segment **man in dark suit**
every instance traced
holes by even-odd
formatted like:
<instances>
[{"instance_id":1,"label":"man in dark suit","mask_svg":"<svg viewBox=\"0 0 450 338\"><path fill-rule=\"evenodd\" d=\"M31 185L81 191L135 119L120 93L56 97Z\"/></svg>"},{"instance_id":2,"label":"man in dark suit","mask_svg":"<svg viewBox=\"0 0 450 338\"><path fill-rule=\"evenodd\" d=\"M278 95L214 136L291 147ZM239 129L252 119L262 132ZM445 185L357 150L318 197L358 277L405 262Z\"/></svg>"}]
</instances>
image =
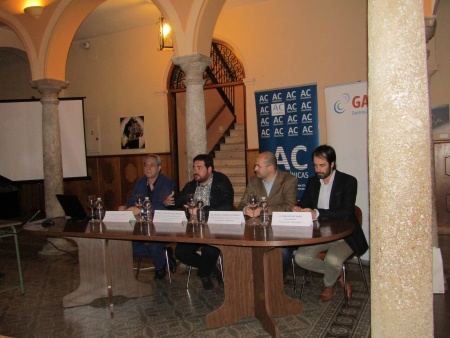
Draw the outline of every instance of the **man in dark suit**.
<instances>
[{"instance_id":1,"label":"man in dark suit","mask_svg":"<svg viewBox=\"0 0 450 338\"><path fill-rule=\"evenodd\" d=\"M180 193L175 196L173 193L164 200L163 204L170 208L180 208L186 205L187 194L194 194L200 197L204 203L204 209L207 215L211 211L232 211L234 200L234 189L228 177L222 173L214 171L213 159L208 154L199 154L193 160L193 179L187 183ZM198 275L202 282L204 289L209 290L213 289L214 285L210 277L211 275L215 276L219 284L223 284L222 275L216 264L220 254L220 250L215 247L203 244L178 243L175 252L176 257L182 262L187 265L193 266L198 268ZM201 248L201 254L197 251Z\"/></svg>"},{"instance_id":2,"label":"man in dark suit","mask_svg":"<svg viewBox=\"0 0 450 338\"><path fill-rule=\"evenodd\" d=\"M313 151L312 158L316 175L308 180L303 196L293 211L311 212L313 219L324 219L328 218L339 219L349 219L355 223L354 232L344 239L322 244L299 247L295 255L295 260L298 265L308 270L324 274L324 289L319 297L321 301L330 301L334 295L334 285L338 279L343 287L343 280L341 276L343 263L353 253L361 255L369 248L363 232L355 214L355 204L357 192L357 181L355 177L336 170L336 154L334 149L327 145L321 145ZM347 281L347 297L351 298L351 286ZM322 251L326 251L326 258L322 259L316 256Z\"/></svg>"}]
</instances>

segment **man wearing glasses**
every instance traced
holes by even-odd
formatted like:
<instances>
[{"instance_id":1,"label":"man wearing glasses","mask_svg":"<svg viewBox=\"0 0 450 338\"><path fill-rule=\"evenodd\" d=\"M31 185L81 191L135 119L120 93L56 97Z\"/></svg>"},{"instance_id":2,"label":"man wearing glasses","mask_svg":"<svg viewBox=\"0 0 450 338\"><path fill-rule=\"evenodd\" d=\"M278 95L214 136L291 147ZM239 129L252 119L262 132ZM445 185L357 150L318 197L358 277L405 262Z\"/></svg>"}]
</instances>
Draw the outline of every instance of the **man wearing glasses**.
<instances>
[{"instance_id":1,"label":"man wearing glasses","mask_svg":"<svg viewBox=\"0 0 450 338\"><path fill-rule=\"evenodd\" d=\"M187 183L180 193L175 196L172 194L164 200L164 205L174 208L181 208L186 204L187 194L194 194L203 200L204 204L204 209L207 217L210 210L219 211L229 211L233 210L234 190L228 177L222 173L214 171L213 159L208 154L199 154L193 160L193 179ZM184 264L198 268L197 274L201 279L204 289L209 290L213 289L214 285L210 277L214 274L219 284L223 284L222 275L216 264L220 254L220 250L212 246L186 243L178 243L175 252L176 257ZM201 254L197 251L201 248Z\"/></svg>"},{"instance_id":2,"label":"man wearing glasses","mask_svg":"<svg viewBox=\"0 0 450 338\"><path fill-rule=\"evenodd\" d=\"M119 206L118 210L132 210L134 215L138 215L140 212L139 208L135 206L135 196L139 194L149 198L152 204L152 211L159 210L165 210L166 208L163 204L164 199L174 191L174 182L169 178L161 173L161 160L159 156L155 154L148 154L143 163L144 171L144 176L136 181L133 191L130 198L124 206ZM133 256L152 257L155 268L155 279L163 279L166 275L166 267L165 252L167 243L159 242L151 242L133 241ZM173 256L173 252L172 248L168 247L169 267L172 272L176 272L176 262Z\"/></svg>"},{"instance_id":3,"label":"man wearing glasses","mask_svg":"<svg viewBox=\"0 0 450 338\"><path fill-rule=\"evenodd\" d=\"M246 207L248 196L252 194L256 195L259 202L263 196L267 197L270 215L275 211L291 211L297 201L298 187L297 178L289 173L278 169L277 164L277 160L275 156L272 152L264 152L259 154L255 161L254 168L255 175L250 180L238 207L238 210L245 210L246 216L253 217L253 211ZM261 210L259 207L254 210L254 217L259 217Z\"/></svg>"}]
</instances>

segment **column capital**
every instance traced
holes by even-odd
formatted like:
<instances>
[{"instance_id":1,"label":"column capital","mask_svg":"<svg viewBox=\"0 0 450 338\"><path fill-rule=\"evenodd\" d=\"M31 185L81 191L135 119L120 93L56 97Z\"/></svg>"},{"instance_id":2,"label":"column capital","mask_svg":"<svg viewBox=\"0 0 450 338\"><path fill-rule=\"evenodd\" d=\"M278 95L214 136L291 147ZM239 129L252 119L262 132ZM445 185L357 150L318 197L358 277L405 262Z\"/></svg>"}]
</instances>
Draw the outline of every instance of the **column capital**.
<instances>
[{"instance_id":1,"label":"column capital","mask_svg":"<svg viewBox=\"0 0 450 338\"><path fill-rule=\"evenodd\" d=\"M45 98L51 97L52 98L57 98L61 90L67 88L70 82L53 79L43 78L45 79L34 80L30 81L30 83L31 87L38 90L43 96Z\"/></svg>"},{"instance_id":2,"label":"column capital","mask_svg":"<svg viewBox=\"0 0 450 338\"><path fill-rule=\"evenodd\" d=\"M211 58L202 54L197 53L189 55L177 56L172 58L173 63L181 68L184 72L186 76L185 84L204 84L203 73L207 66L209 66L212 62Z\"/></svg>"}]
</instances>

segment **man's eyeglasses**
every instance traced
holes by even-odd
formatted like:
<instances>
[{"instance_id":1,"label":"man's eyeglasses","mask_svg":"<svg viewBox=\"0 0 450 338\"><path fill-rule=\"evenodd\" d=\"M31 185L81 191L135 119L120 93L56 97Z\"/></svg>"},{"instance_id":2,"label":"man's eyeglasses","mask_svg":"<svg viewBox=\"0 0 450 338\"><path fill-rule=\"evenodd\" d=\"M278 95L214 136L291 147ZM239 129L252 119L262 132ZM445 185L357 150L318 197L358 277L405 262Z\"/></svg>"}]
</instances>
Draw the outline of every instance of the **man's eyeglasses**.
<instances>
[{"instance_id":1,"label":"man's eyeglasses","mask_svg":"<svg viewBox=\"0 0 450 338\"><path fill-rule=\"evenodd\" d=\"M255 164L253 167L253 169L258 169L270 166L271 165L263 165Z\"/></svg>"}]
</instances>

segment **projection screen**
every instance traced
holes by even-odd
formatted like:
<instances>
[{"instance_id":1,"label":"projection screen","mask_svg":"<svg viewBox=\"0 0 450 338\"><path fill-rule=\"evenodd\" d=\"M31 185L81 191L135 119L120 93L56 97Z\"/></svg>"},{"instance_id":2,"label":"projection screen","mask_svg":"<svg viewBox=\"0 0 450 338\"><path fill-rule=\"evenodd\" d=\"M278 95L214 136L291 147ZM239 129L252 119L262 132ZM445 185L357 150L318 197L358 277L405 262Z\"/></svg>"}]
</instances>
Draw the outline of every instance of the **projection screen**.
<instances>
[{"instance_id":1,"label":"projection screen","mask_svg":"<svg viewBox=\"0 0 450 338\"><path fill-rule=\"evenodd\" d=\"M42 118L42 104L36 100L22 100L18 101L0 101L0 116L2 123L2 130L0 134L0 174L12 181L19 181L42 180L43 176ZM85 136L84 131L83 98L71 98L69 99L61 99L58 107L60 127L63 170L63 178L87 177Z\"/></svg>"}]
</instances>

